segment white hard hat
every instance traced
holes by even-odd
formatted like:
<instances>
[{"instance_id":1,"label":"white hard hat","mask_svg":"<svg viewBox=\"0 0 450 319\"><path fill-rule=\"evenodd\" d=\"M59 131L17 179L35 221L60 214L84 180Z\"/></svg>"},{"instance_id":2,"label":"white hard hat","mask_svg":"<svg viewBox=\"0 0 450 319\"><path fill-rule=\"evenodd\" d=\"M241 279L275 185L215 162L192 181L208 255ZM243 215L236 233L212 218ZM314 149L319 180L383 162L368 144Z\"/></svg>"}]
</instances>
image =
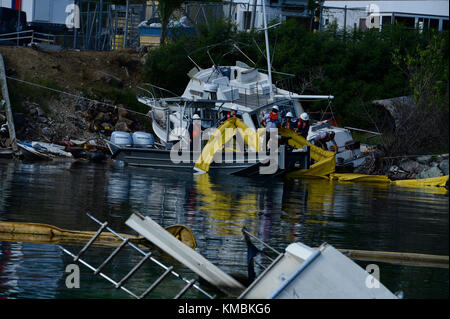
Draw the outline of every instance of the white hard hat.
<instances>
[{"instance_id":1,"label":"white hard hat","mask_svg":"<svg viewBox=\"0 0 450 319\"><path fill-rule=\"evenodd\" d=\"M235 111L238 111L238 106L237 105L233 105L231 109Z\"/></svg>"},{"instance_id":2,"label":"white hard hat","mask_svg":"<svg viewBox=\"0 0 450 319\"><path fill-rule=\"evenodd\" d=\"M296 118L292 118L291 121L292 122L296 122L298 120Z\"/></svg>"},{"instance_id":3,"label":"white hard hat","mask_svg":"<svg viewBox=\"0 0 450 319\"><path fill-rule=\"evenodd\" d=\"M192 118L193 119L200 119L200 116L198 114L194 114Z\"/></svg>"},{"instance_id":4,"label":"white hard hat","mask_svg":"<svg viewBox=\"0 0 450 319\"><path fill-rule=\"evenodd\" d=\"M300 116L301 119L305 121L308 121L309 119L309 117L307 113L302 113Z\"/></svg>"},{"instance_id":5,"label":"white hard hat","mask_svg":"<svg viewBox=\"0 0 450 319\"><path fill-rule=\"evenodd\" d=\"M293 115L291 112L290 113L289 111L286 115L286 117L291 117L292 119Z\"/></svg>"},{"instance_id":6,"label":"white hard hat","mask_svg":"<svg viewBox=\"0 0 450 319\"><path fill-rule=\"evenodd\" d=\"M277 109L275 110L279 111L279 109L278 105L274 105L272 108L273 109Z\"/></svg>"}]
</instances>

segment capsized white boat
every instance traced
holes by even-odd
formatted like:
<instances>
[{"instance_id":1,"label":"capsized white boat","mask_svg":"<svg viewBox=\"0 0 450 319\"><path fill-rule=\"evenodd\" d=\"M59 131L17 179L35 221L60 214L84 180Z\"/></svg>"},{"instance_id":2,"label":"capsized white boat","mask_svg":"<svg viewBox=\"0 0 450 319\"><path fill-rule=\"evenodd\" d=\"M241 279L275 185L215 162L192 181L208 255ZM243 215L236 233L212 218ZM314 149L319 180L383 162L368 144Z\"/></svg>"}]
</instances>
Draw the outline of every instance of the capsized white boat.
<instances>
[{"instance_id":1,"label":"capsized white boat","mask_svg":"<svg viewBox=\"0 0 450 319\"><path fill-rule=\"evenodd\" d=\"M269 74L262 70L253 68L242 62L238 61L235 66L219 66L215 65L206 69L193 68L188 74L190 79L181 97L164 97L157 93L170 92L148 84L151 89L143 91L147 94L137 96L138 101L150 107L149 115L152 119L153 131L162 143L174 143L180 140L184 130L188 128L194 114L199 114L202 120L202 125L206 128L219 126L223 112L230 112L233 106L238 106L238 113L246 125L254 131L262 126L261 121L274 105L278 105L282 119L290 111L297 119L305 111L301 102L308 101L327 100L331 102L335 97L328 95L300 95L269 83ZM318 134L323 131L333 131L338 148L336 156L336 162L338 166L357 167L365 161L367 154L362 154L360 143L354 140L350 129L333 126L330 121L316 121L311 123L307 138L310 142ZM273 72L283 77L276 83L282 86L289 86L282 83L288 83L295 76L290 74ZM209 104L209 109L204 107L195 108L191 106L196 102L202 105ZM165 129L170 126L170 130Z\"/></svg>"},{"instance_id":2,"label":"capsized white boat","mask_svg":"<svg viewBox=\"0 0 450 319\"><path fill-rule=\"evenodd\" d=\"M138 233L195 272L204 279L221 290L233 296L240 292L239 299L349 299L398 299L395 295L391 292L374 277L354 262L330 245L326 243L315 249L301 243L292 243L253 281L251 285L244 290L243 286L199 254L174 238L148 216L142 216L136 213L131 215L126 224Z\"/></svg>"},{"instance_id":3,"label":"capsized white boat","mask_svg":"<svg viewBox=\"0 0 450 319\"><path fill-rule=\"evenodd\" d=\"M322 244L317 250L301 243L292 243L253 282L238 298L243 299L397 299L396 295L391 292L373 276L329 244Z\"/></svg>"}]
</instances>

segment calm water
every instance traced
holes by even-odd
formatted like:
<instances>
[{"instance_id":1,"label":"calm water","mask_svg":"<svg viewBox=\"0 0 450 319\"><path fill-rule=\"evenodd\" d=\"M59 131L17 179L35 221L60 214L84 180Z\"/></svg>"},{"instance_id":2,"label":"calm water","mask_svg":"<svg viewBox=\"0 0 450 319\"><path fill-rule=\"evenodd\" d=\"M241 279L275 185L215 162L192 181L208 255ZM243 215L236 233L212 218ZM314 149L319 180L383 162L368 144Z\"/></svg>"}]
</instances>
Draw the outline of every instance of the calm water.
<instances>
[{"instance_id":1,"label":"calm water","mask_svg":"<svg viewBox=\"0 0 450 319\"><path fill-rule=\"evenodd\" d=\"M193 176L193 174L109 165L82 164L78 163L29 164L0 161L0 221L10 221L44 223L75 230L96 230L98 226L85 214L89 212L102 221L107 221L114 230L125 233L134 233L124 223L133 210L149 216L163 226L183 224L189 227L195 235L198 252L228 273L247 273L246 260L246 247L240 229L245 226L260 238L280 251L296 240L313 247L327 242L338 248L408 252L449 255L449 204L447 192L372 185L332 183L324 180L252 179L235 177ZM7 241L0 241L0 298L129 298L126 293L113 287L103 279L93 275L86 267L81 266L81 288L67 289L65 283L67 274L64 268L73 261L56 245ZM403 290L406 298L449 298L449 269L404 266L377 263L380 268L381 282L394 292ZM104 271L116 280L125 275L141 257L131 249L124 249ZM148 263L126 284L141 292L162 273L155 265ZM172 298L182 286L172 279L159 287L148 297L159 298ZM85 259L98 266L113 249L108 247L94 247L88 251ZM197 277L177 262L175 270L189 279ZM71 251L78 252L81 246L62 244ZM186 297L197 298L202 296L194 290ZM161 260L168 265L173 262L162 255ZM357 262L364 267L370 262Z\"/></svg>"}]
</instances>

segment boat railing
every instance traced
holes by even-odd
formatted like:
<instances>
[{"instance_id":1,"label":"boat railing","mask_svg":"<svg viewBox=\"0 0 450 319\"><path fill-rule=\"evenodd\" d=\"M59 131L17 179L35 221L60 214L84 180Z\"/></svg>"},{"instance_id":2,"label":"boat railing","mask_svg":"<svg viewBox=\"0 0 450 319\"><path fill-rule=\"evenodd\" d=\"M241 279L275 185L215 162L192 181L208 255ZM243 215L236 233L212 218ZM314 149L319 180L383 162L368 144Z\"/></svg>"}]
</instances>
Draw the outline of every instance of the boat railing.
<instances>
[{"instance_id":1,"label":"boat railing","mask_svg":"<svg viewBox=\"0 0 450 319\"><path fill-rule=\"evenodd\" d=\"M168 97L173 98L180 98L180 96L173 92L167 89L148 83L143 83L139 86L137 86L137 88L147 93L148 94L150 94L151 98L155 100L155 99L168 98ZM143 88L143 86L145 86L149 88L147 89Z\"/></svg>"},{"instance_id":2,"label":"boat railing","mask_svg":"<svg viewBox=\"0 0 450 319\"><path fill-rule=\"evenodd\" d=\"M241 229L248 246L251 242L250 237L257 241L259 243L264 247L260 249L258 248L257 248L260 255L271 263L278 257L281 253L273 247L269 245L248 231L246 227L244 227ZM256 264L263 269L267 269L267 266L261 263L254 259L254 263ZM272 254L276 255L272 255L266 251L269 250Z\"/></svg>"}]
</instances>

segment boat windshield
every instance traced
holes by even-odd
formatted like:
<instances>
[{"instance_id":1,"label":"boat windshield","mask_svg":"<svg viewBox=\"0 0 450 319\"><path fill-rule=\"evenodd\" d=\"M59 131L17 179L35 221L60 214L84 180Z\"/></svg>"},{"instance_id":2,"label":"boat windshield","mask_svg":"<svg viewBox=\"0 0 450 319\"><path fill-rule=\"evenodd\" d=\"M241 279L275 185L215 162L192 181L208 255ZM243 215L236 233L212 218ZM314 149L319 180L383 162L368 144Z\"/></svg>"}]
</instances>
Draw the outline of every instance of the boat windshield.
<instances>
[{"instance_id":1,"label":"boat windshield","mask_svg":"<svg viewBox=\"0 0 450 319\"><path fill-rule=\"evenodd\" d=\"M184 117L191 121L195 113L200 116L202 123L203 128L210 128L215 126L219 120L219 115L214 103L200 103L189 103L184 111Z\"/></svg>"},{"instance_id":2,"label":"boat windshield","mask_svg":"<svg viewBox=\"0 0 450 319\"><path fill-rule=\"evenodd\" d=\"M294 101L290 100L286 100L282 101L276 101L259 108L256 110L251 112L250 115L255 126L256 127L263 127L261 123L265 115L270 113L273 107L277 105L279 109L278 113L281 119L281 122L283 122L287 113L290 112L292 113L295 119L297 119L299 115L296 111L295 104L294 106Z\"/></svg>"}]
</instances>

